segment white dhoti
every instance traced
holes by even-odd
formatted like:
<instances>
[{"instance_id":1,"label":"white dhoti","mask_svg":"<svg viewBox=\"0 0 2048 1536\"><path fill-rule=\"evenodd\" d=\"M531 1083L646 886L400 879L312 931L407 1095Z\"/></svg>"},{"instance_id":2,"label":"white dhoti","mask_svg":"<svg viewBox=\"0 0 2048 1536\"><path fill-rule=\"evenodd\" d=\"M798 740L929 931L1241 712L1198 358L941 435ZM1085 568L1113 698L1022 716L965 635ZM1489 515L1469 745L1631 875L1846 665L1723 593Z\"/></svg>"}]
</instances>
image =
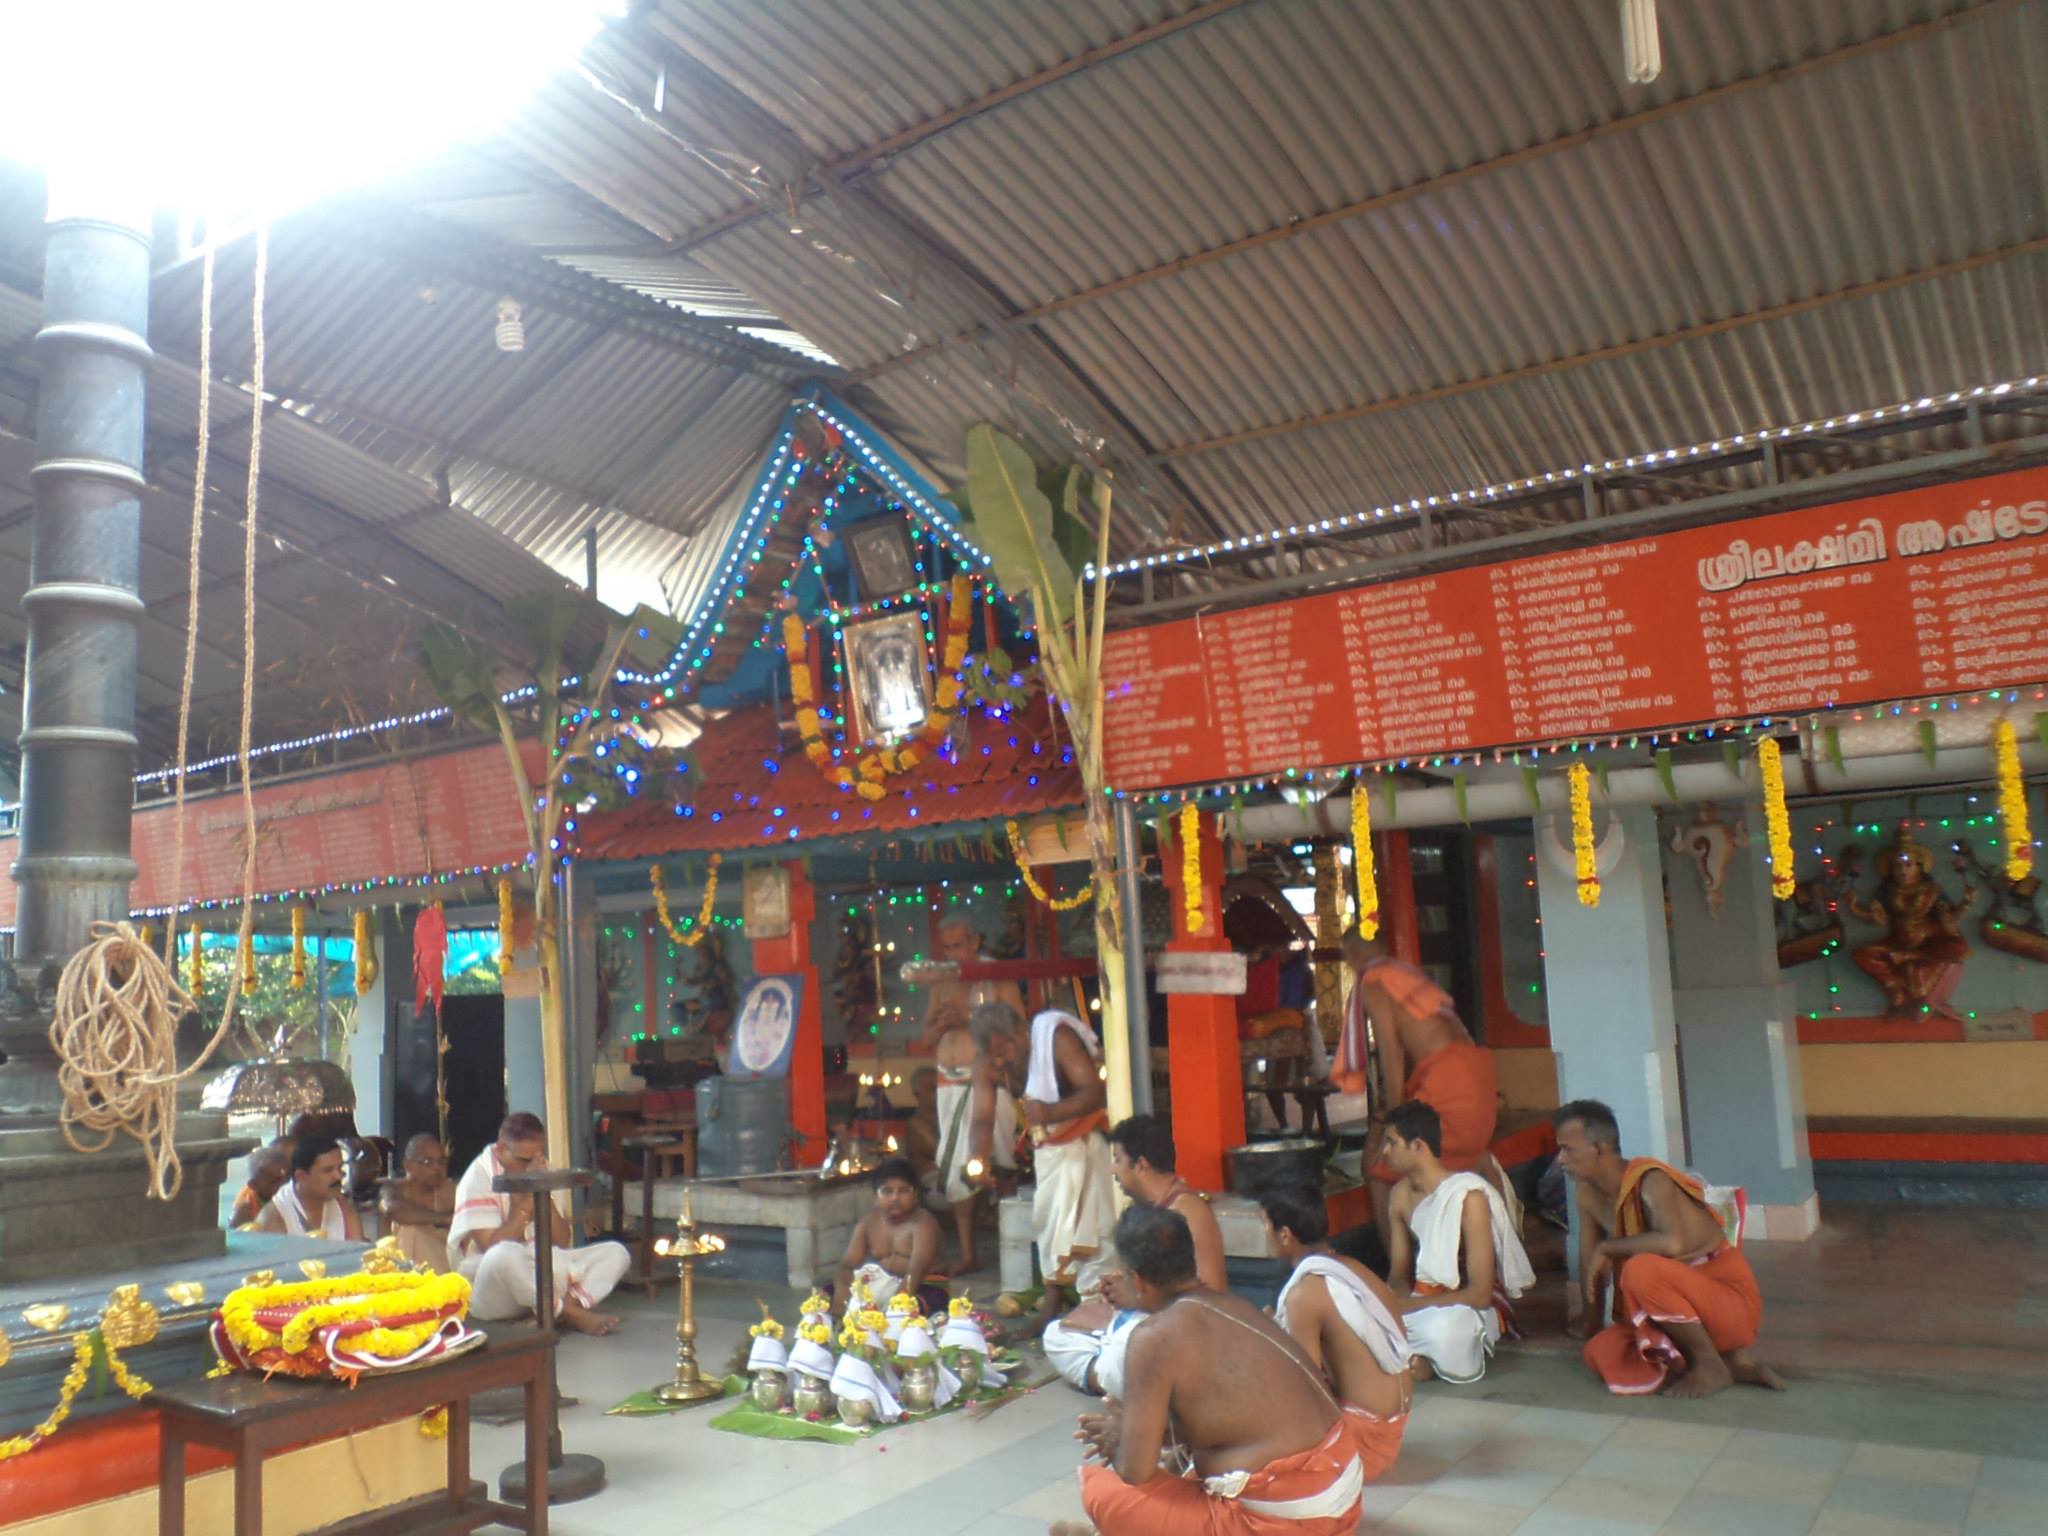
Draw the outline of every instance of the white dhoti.
<instances>
[{"instance_id":1,"label":"white dhoti","mask_svg":"<svg viewBox=\"0 0 2048 1536\"><path fill-rule=\"evenodd\" d=\"M1130 1333L1148 1314L1138 1310L1118 1311L1107 1327L1099 1331L1071 1327L1057 1319L1045 1329L1040 1342L1049 1362L1070 1385L1081 1391L1122 1399L1123 1365Z\"/></svg>"},{"instance_id":2,"label":"white dhoti","mask_svg":"<svg viewBox=\"0 0 2048 1536\"><path fill-rule=\"evenodd\" d=\"M535 1252L531 1244L500 1242L481 1255L466 1253L458 1269L472 1284L471 1313L484 1321L508 1320L536 1309ZM554 1300L556 1317L568 1300L589 1309L609 1295L632 1266L628 1248L616 1242L600 1242L579 1249L553 1249Z\"/></svg>"},{"instance_id":3,"label":"white dhoti","mask_svg":"<svg viewBox=\"0 0 2048 1536\"><path fill-rule=\"evenodd\" d=\"M1117 1212L1107 1139L1095 1131L1071 1141L1039 1144L1035 1153L1036 1181L1033 1200L1034 1236L1044 1283L1073 1286L1085 1293L1093 1290L1111 1252L1111 1239Z\"/></svg>"},{"instance_id":4,"label":"white dhoti","mask_svg":"<svg viewBox=\"0 0 2048 1536\"><path fill-rule=\"evenodd\" d=\"M939 1157L933 1180L936 1194L949 1205L968 1199L974 1192L967 1181L966 1166L972 1157L972 1081L954 1083L941 1080L937 1090L936 1121L940 1136ZM996 1086L992 1138L992 1158L997 1169L1016 1169L1017 1115L1014 1101L1006 1086Z\"/></svg>"},{"instance_id":5,"label":"white dhoti","mask_svg":"<svg viewBox=\"0 0 2048 1536\"><path fill-rule=\"evenodd\" d=\"M1479 1308L1461 1305L1426 1308L1405 1314L1406 1333L1412 1352L1429 1360L1438 1378L1453 1384L1471 1384L1483 1378L1487 1360L1501 1337L1499 1315L1493 1307Z\"/></svg>"}]
</instances>

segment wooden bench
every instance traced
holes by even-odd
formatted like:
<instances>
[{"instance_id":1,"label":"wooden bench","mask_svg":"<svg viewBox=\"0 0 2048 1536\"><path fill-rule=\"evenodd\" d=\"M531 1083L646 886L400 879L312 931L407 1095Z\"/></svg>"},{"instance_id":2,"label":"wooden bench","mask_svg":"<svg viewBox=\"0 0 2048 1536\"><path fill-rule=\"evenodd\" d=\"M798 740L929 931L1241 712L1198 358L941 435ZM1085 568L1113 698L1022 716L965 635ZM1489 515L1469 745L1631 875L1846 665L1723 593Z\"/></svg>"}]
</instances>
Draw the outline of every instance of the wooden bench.
<instances>
[{"instance_id":1,"label":"wooden bench","mask_svg":"<svg viewBox=\"0 0 2048 1536\"><path fill-rule=\"evenodd\" d=\"M230 1455L234 1488L232 1536L262 1536L262 1478L265 1453L417 1414L446 1403L448 1411L446 1491L369 1514L333 1529L351 1536L396 1536L405 1533L465 1533L496 1522L539 1536L548 1532L547 1487L554 1333L550 1330L503 1327L483 1345L440 1365L361 1380L353 1390L336 1382L257 1377L249 1373L184 1382L155 1390L147 1401L161 1415L158 1536L185 1536L186 1446L195 1443ZM480 1391L523 1386L525 1398L525 1471L533 1496L525 1507L490 1501L487 1486L470 1478L469 1398Z\"/></svg>"}]
</instances>

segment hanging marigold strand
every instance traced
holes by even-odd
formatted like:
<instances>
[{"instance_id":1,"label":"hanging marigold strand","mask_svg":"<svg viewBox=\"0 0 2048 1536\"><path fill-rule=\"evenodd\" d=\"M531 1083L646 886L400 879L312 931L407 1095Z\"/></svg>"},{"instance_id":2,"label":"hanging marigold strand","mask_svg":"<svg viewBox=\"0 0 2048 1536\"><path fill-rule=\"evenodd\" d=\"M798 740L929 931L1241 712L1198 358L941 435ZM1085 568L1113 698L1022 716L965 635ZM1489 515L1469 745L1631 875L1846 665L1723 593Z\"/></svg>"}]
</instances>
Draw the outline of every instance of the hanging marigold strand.
<instances>
[{"instance_id":1,"label":"hanging marigold strand","mask_svg":"<svg viewBox=\"0 0 2048 1536\"><path fill-rule=\"evenodd\" d=\"M379 970L375 952L371 909L359 908L353 917L353 941L356 990L359 996L367 994L376 984Z\"/></svg>"},{"instance_id":2,"label":"hanging marigold strand","mask_svg":"<svg viewBox=\"0 0 2048 1536\"><path fill-rule=\"evenodd\" d=\"M1053 898L1037 881L1030 864L1018 822L1011 818L1004 823L1012 855L1018 866L1023 883L1035 900L1056 912L1070 911L1081 906L1093 897L1094 881L1092 873L1079 891L1067 896Z\"/></svg>"},{"instance_id":3,"label":"hanging marigold strand","mask_svg":"<svg viewBox=\"0 0 2048 1536\"><path fill-rule=\"evenodd\" d=\"M686 933L672 922L663 872L658 862L650 866L650 882L659 923L674 942L691 947L701 944L710 927L717 889L721 855L714 852L709 861L705 892L695 926Z\"/></svg>"},{"instance_id":4,"label":"hanging marigold strand","mask_svg":"<svg viewBox=\"0 0 2048 1536\"><path fill-rule=\"evenodd\" d=\"M1362 786L1354 788L1351 795L1351 830L1358 901L1358 932L1363 939L1371 940L1377 937L1380 924L1380 906L1372 841L1369 792Z\"/></svg>"},{"instance_id":5,"label":"hanging marigold strand","mask_svg":"<svg viewBox=\"0 0 2048 1536\"><path fill-rule=\"evenodd\" d=\"M1178 830L1182 849L1182 881L1187 931L1200 934L1206 923L1200 848L1200 811L1192 801L1183 805L1179 814Z\"/></svg>"},{"instance_id":6,"label":"hanging marigold strand","mask_svg":"<svg viewBox=\"0 0 2048 1536\"><path fill-rule=\"evenodd\" d=\"M95 1351L93 1330L82 1330L73 1336L73 1361L60 1386L58 1401L48 1416L27 1433L0 1440L0 1463L26 1454L56 1434L69 1417L74 1402L87 1383ZM133 1373L121 1359L115 1346L102 1335L100 1344L113 1379L129 1397L140 1400L153 1390L151 1384Z\"/></svg>"},{"instance_id":7,"label":"hanging marigold strand","mask_svg":"<svg viewBox=\"0 0 2048 1536\"><path fill-rule=\"evenodd\" d=\"M1765 735L1758 745L1757 756L1761 781L1771 868L1771 885L1774 898L1781 901L1792 898L1796 887L1789 815L1786 803L1781 751L1776 739Z\"/></svg>"},{"instance_id":8,"label":"hanging marigold strand","mask_svg":"<svg viewBox=\"0 0 2048 1536\"><path fill-rule=\"evenodd\" d=\"M498 963L501 974L513 968L516 950L515 931L516 912L514 883L510 875L501 875L497 888L499 946Z\"/></svg>"},{"instance_id":9,"label":"hanging marigold strand","mask_svg":"<svg viewBox=\"0 0 2048 1536\"><path fill-rule=\"evenodd\" d=\"M2006 842L2006 873L2009 880L2016 882L2027 879L2034 867L2033 847L2026 793L2015 728L2009 719L2000 719L1993 729L2001 816Z\"/></svg>"},{"instance_id":10,"label":"hanging marigold strand","mask_svg":"<svg viewBox=\"0 0 2048 1536\"><path fill-rule=\"evenodd\" d=\"M191 931L188 964L187 990L196 999L202 995L204 984L203 947L201 932L195 928Z\"/></svg>"},{"instance_id":11,"label":"hanging marigold strand","mask_svg":"<svg viewBox=\"0 0 2048 1536\"><path fill-rule=\"evenodd\" d=\"M304 990L307 984L307 969L304 950L307 923L306 910L302 905L294 905L291 910L291 927L292 947L290 985L292 990Z\"/></svg>"},{"instance_id":12,"label":"hanging marigold strand","mask_svg":"<svg viewBox=\"0 0 2048 1536\"><path fill-rule=\"evenodd\" d=\"M1568 771L1574 860L1578 900L1587 908L1598 908L1601 891L1598 877L1593 835L1589 767L1583 763L1574 763Z\"/></svg>"}]
</instances>

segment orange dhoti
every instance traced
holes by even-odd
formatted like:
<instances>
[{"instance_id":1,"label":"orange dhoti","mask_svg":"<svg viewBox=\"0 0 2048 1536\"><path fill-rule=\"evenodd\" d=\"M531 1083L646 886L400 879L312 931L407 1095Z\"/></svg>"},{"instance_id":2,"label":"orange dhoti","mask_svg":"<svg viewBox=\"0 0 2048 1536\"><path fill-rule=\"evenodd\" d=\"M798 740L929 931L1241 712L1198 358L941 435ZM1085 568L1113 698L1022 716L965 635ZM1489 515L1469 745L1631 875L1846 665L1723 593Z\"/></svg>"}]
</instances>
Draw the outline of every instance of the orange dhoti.
<instances>
[{"instance_id":1,"label":"orange dhoti","mask_svg":"<svg viewBox=\"0 0 2048 1536\"><path fill-rule=\"evenodd\" d=\"M1276 1460L1245 1478L1242 1487L1228 1496L1210 1489L1226 1479L1180 1478L1161 1473L1142 1484L1130 1484L1111 1468L1090 1463L1080 1469L1081 1497L1086 1514L1101 1536L1353 1536L1359 1519L1363 1473L1350 1420L1341 1416L1320 1444L1310 1450Z\"/></svg>"},{"instance_id":2,"label":"orange dhoti","mask_svg":"<svg viewBox=\"0 0 2048 1536\"><path fill-rule=\"evenodd\" d=\"M1498 1107L1495 1065L1489 1050L1476 1044L1458 1043L1439 1048L1413 1065L1403 1086L1403 1100L1427 1102L1437 1113L1442 1125L1443 1144L1440 1161L1451 1171L1478 1171L1487 1157L1495 1131ZM1387 1185L1399 1182L1400 1176L1384 1163L1375 1163L1370 1171L1374 1179Z\"/></svg>"},{"instance_id":3,"label":"orange dhoti","mask_svg":"<svg viewBox=\"0 0 2048 1536\"><path fill-rule=\"evenodd\" d=\"M1382 1418L1361 1407L1348 1403L1343 1405L1344 1422L1351 1432L1355 1449L1360 1461L1364 1479L1368 1482L1374 1481L1395 1464L1408 1419L1405 1413L1389 1418Z\"/></svg>"},{"instance_id":4,"label":"orange dhoti","mask_svg":"<svg viewBox=\"0 0 2048 1536\"><path fill-rule=\"evenodd\" d=\"M1625 1395L1650 1395L1687 1367L1684 1357L1659 1324L1696 1323L1704 1326L1715 1349L1725 1354L1752 1345L1760 1334L1762 1299L1752 1271L1739 1249L1726 1247L1703 1260L1688 1264L1662 1256L1639 1254L1625 1260L1617 1280L1616 1322L1595 1335L1585 1346L1584 1358L1612 1392Z\"/></svg>"}]
</instances>

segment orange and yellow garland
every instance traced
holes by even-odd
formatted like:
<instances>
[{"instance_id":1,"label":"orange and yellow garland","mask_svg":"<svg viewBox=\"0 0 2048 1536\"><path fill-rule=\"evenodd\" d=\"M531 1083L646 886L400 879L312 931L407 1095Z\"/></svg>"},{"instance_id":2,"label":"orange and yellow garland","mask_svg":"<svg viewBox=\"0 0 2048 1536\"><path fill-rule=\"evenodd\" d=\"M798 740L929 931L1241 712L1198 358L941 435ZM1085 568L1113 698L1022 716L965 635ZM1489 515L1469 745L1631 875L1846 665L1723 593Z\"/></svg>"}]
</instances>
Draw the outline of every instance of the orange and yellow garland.
<instances>
[{"instance_id":1,"label":"orange and yellow garland","mask_svg":"<svg viewBox=\"0 0 2048 1536\"><path fill-rule=\"evenodd\" d=\"M693 947L700 945L709 930L716 896L721 855L714 853L710 857L703 900L694 927L686 932L679 929L672 921L663 871L658 862L650 866L650 882L659 923L673 941L684 946Z\"/></svg>"},{"instance_id":2,"label":"orange and yellow garland","mask_svg":"<svg viewBox=\"0 0 2048 1536\"><path fill-rule=\"evenodd\" d=\"M1380 924L1380 906L1372 841L1369 792L1361 786L1353 789L1351 797L1351 823L1354 869L1358 899L1358 932L1361 938L1370 941L1377 937Z\"/></svg>"},{"instance_id":3,"label":"orange and yellow garland","mask_svg":"<svg viewBox=\"0 0 2048 1536\"><path fill-rule=\"evenodd\" d=\"M1195 803L1191 801L1181 806L1178 829L1181 845L1183 895L1187 932L1200 933L1206 925L1205 901L1202 885L1200 812Z\"/></svg>"},{"instance_id":4,"label":"orange and yellow garland","mask_svg":"<svg viewBox=\"0 0 2048 1536\"><path fill-rule=\"evenodd\" d=\"M947 620L934 709L917 735L906 742L861 756L855 765L834 764L832 751L823 738L809 664L809 635L802 616L792 611L783 618L783 637L789 672L790 690L806 755L819 771L841 788L854 790L864 799L879 800L887 793L884 780L914 768L950 731L964 690L959 672L966 658L973 597L972 583L965 574L956 574L950 582Z\"/></svg>"},{"instance_id":5,"label":"orange and yellow garland","mask_svg":"<svg viewBox=\"0 0 2048 1536\"><path fill-rule=\"evenodd\" d=\"M1029 861L1019 825L1015 819L1005 821L1005 829L1012 855L1016 862L1024 884L1035 900L1056 912L1064 912L1076 909L1092 898L1094 885L1092 874L1078 891L1068 896L1053 898L1037 881Z\"/></svg>"},{"instance_id":6,"label":"orange and yellow garland","mask_svg":"<svg viewBox=\"0 0 2048 1536\"><path fill-rule=\"evenodd\" d=\"M1590 786L1590 770L1585 763L1575 763L1568 772L1573 849L1578 900L1587 908L1598 908L1601 893L1592 825Z\"/></svg>"},{"instance_id":7,"label":"orange and yellow garland","mask_svg":"<svg viewBox=\"0 0 2048 1536\"><path fill-rule=\"evenodd\" d=\"M1772 893L1776 900L1788 900L1795 894L1794 858L1780 749L1775 738L1765 735L1758 744L1757 752L1769 849Z\"/></svg>"},{"instance_id":8,"label":"orange and yellow garland","mask_svg":"<svg viewBox=\"0 0 2048 1536\"><path fill-rule=\"evenodd\" d=\"M289 986L294 990L305 990L307 983L307 969L304 948L307 924L305 906L294 904L290 914L292 950Z\"/></svg>"}]
</instances>

